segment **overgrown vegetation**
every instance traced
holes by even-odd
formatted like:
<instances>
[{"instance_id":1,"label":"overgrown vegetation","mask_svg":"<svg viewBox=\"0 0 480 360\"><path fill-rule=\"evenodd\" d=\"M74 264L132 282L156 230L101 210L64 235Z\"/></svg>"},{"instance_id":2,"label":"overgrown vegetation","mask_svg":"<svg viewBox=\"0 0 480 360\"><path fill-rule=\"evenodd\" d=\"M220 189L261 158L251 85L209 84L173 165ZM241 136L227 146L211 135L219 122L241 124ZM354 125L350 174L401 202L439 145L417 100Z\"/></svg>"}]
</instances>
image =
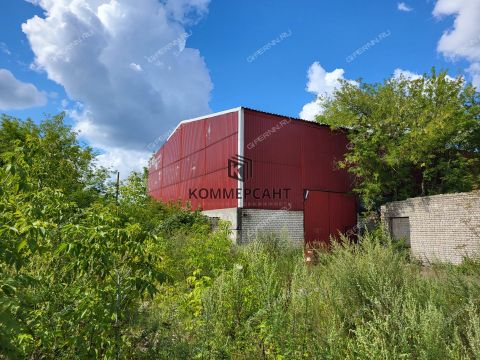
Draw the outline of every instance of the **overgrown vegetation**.
<instances>
[{"instance_id":1,"label":"overgrown vegetation","mask_svg":"<svg viewBox=\"0 0 480 360\"><path fill-rule=\"evenodd\" d=\"M480 263L472 258L461 266L434 266L427 271L408 258L408 253L380 232L365 235L357 244L337 243L330 253L319 253L319 265L309 266L304 263L301 249L292 247L286 239L266 235L247 246L234 248L228 236L228 226L222 223L213 231L203 215L176 206L156 203L146 196L145 174L133 174L121 184L117 202L114 188L107 180L108 172L94 166L95 153L78 144L76 137L58 115L38 125L3 116L0 132L0 358L17 359L309 359L398 359L480 358Z\"/></svg>"},{"instance_id":2,"label":"overgrown vegetation","mask_svg":"<svg viewBox=\"0 0 480 360\"><path fill-rule=\"evenodd\" d=\"M176 339L173 348L187 358L282 359L432 359L451 358L455 359L476 358L480 357L480 300L479 263L472 263L462 268L434 267L428 275L423 274L420 265L410 262L405 251L400 251L383 234L367 234L358 245L345 243L335 245L331 253L320 254L320 265L310 267L306 265L297 250L280 241L271 252L272 244L254 243L240 250L234 268L224 272L211 283L202 296L202 311L196 314L194 328L184 327L183 322L170 323L164 338ZM160 306L154 303L152 311L156 314L168 315Z\"/></svg>"},{"instance_id":3,"label":"overgrown vegetation","mask_svg":"<svg viewBox=\"0 0 480 360\"><path fill-rule=\"evenodd\" d=\"M316 120L337 127L345 127L349 129L349 150L345 159L339 166L347 168L356 177L356 191L361 197L367 209L374 209L386 201L401 200L411 197L445 193L469 191L480 188L480 95L471 84L466 84L462 77L453 79L444 72L436 73L433 68L431 74L415 79L391 78L377 84L343 82L341 88L336 91L332 98L320 99L325 110Z\"/></svg>"},{"instance_id":4,"label":"overgrown vegetation","mask_svg":"<svg viewBox=\"0 0 480 360\"><path fill-rule=\"evenodd\" d=\"M185 281L195 273L204 276L214 276L230 263L231 245L225 226L212 233L205 218L198 213L181 209L174 205L161 205L146 196L145 174L133 174L120 186L120 196L117 203L114 188L107 180L108 171L94 167L94 155L91 149L80 146L74 133L63 124L62 114L36 125L30 121L24 122L4 116L0 130L1 147L0 164L0 353L9 358L123 358L131 356L130 351L136 347L134 329L144 302L154 298L162 285Z\"/></svg>"}]
</instances>

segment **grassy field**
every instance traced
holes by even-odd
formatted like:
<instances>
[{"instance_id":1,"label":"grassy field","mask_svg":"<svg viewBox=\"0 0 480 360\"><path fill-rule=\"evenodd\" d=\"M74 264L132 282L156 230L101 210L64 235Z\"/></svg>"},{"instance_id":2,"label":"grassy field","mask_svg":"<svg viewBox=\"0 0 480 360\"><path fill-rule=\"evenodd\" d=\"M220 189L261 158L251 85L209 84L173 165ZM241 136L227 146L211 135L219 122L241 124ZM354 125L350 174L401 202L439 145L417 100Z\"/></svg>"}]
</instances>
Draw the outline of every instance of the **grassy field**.
<instances>
[{"instance_id":1,"label":"grassy field","mask_svg":"<svg viewBox=\"0 0 480 360\"><path fill-rule=\"evenodd\" d=\"M187 282L174 286L164 286L155 300L147 304L141 318L142 354L146 358L257 359L442 359L480 359L480 263L473 260L465 261L461 266L433 265L427 269L409 258L407 251L381 234L377 233L364 236L358 245L335 245L330 253L319 254L319 263L315 266L306 265L300 251L288 245L287 241L270 236L245 247L234 249L234 265L214 278L198 276L188 277Z\"/></svg>"}]
</instances>

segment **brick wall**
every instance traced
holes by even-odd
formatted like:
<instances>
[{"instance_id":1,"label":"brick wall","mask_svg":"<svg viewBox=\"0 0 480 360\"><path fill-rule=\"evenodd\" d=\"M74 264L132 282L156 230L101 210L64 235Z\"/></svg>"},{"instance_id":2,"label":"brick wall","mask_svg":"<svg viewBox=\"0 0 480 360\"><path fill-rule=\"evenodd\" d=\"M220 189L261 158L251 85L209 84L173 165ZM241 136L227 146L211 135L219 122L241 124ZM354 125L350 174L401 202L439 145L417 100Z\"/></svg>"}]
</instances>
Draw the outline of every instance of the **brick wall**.
<instances>
[{"instance_id":1,"label":"brick wall","mask_svg":"<svg viewBox=\"0 0 480 360\"><path fill-rule=\"evenodd\" d=\"M408 223L410 230L410 244L412 254L424 262L445 262L460 263L464 257L480 255L480 190L469 193L448 194L414 198L401 201L389 203L381 207L382 220L389 231L395 231L395 225L392 229L392 218L408 218ZM402 221L402 227L406 226L406 222ZM402 228L400 232L405 232L405 228Z\"/></svg>"},{"instance_id":2,"label":"brick wall","mask_svg":"<svg viewBox=\"0 0 480 360\"><path fill-rule=\"evenodd\" d=\"M303 245L304 232L303 225L303 211L279 210L249 209L243 209L239 211L241 215L239 218L241 231L239 235L239 243L246 243L255 239L258 234L265 233L277 233L284 234L294 243L300 246Z\"/></svg>"}]
</instances>

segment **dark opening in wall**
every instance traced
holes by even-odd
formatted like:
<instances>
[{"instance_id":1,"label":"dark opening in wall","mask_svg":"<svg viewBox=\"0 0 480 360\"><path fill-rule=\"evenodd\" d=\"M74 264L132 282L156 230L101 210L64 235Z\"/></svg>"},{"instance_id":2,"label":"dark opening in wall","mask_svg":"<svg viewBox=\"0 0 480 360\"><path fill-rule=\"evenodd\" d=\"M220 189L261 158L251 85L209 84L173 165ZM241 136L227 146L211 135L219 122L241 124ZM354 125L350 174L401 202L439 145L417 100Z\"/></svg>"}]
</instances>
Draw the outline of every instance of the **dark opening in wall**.
<instances>
[{"instance_id":1,"label":"dark opening in wall","mask_svg":"<svg viewBox=\"0 0 480 360\"><path fill-rule=\"evenodd\" d=\"M390 220L390 231L392 238L398 240L403 239L406 243L410 247L410 226L409 217L391 217Z\"/></svg>"}]
</instances>

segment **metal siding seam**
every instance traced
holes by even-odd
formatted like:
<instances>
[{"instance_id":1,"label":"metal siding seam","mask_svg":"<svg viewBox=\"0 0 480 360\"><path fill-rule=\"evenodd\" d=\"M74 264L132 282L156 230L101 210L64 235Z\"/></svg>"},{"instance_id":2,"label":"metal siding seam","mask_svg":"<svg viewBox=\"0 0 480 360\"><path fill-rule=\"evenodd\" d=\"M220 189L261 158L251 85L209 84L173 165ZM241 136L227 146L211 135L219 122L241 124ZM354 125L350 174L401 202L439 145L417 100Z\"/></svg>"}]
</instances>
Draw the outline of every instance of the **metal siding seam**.
<instances>
[{"instance_id":1,"label":"metal siding seam","mask_svg":"<svg viewBox=\"0 0 480 360\"><path fill-rule=\"evenodd\" d=\"M238 136L237 140L238 144L237 143L238 149L238 155L242 156L243 158L244 154L244 111L243 107L240 107L238 113L238 126L237 130ZM244 183L240 180L237 181L241 196L239 197L237 207L239 208L243 208L244 204L243 194L244 190Z\"/></svg>"}]
</instances>

